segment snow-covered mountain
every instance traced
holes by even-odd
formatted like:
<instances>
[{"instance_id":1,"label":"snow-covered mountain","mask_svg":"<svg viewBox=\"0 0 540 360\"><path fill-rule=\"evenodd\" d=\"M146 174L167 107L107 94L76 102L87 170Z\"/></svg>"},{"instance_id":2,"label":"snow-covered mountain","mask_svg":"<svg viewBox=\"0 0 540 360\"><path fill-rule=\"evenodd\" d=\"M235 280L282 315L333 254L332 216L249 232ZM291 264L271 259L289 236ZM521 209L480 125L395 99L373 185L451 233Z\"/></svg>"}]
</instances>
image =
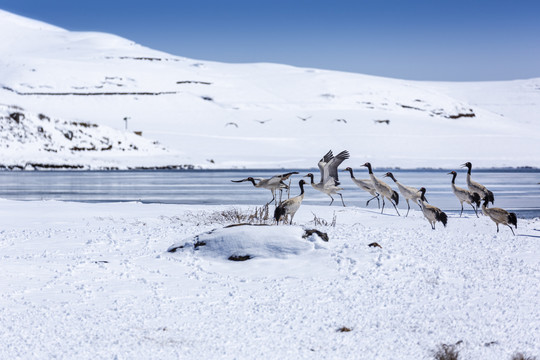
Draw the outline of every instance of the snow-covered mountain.
<instances>
[{"instance_id":1,"label":"snow-covered mountain","mask_svg":"<svg viewBox=\"0 0 540 360\"><path fill-rule=\"evenodd\" d=\"M407 81L356 74L271 64L229 64L189 59L153 50L110 34L69 31L0 10L0 99L3 121L9 117L9 109L20 108L25 117L35 122L39 113L66 124L95 124L107 131L111 142L116 143L129 136L134 145L135 138L124 130L142 132L146 145L135 145L140 151L80 151L75 154L71 149L82 145L66 145L55 153L45 149L61 145L44 142L23 151L3 151L1 162L4 166L49 161L56 164L75 164L93 168L179 165L188 164L205 167L314 167L318 159L329 149L351 151L350 166L357 166L369 160L376 167L437 167L454 168L465 161L472 161L475 167L540 166L540 79L499 82L453 83ZM2 149L13 148L14 144L27 144L11 134L13 127L2 126L0 136ZM101 143L97 140L93 143L98 150Z\"/></svg>"}]
</instances>

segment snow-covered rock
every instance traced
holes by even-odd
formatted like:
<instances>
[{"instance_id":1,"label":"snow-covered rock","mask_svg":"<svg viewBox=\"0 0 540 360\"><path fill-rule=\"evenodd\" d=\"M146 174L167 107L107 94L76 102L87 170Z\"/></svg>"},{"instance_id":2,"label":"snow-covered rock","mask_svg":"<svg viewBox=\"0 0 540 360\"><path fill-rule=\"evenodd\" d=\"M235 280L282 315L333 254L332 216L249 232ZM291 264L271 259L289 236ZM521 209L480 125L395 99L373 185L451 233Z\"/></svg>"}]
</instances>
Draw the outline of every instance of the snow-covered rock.
<instances>
[{"instance_id":1,"label":"snow-covered rock","mask_svg":"<svg viewBox=\"0 0 540 360\"><path fill-rule=\"evenodd\" d=\"M315 243L321 241L319 236L297 226L277 226L240 224L219 229L215 229L170 246L167 251L174 252L183 249L192 250L203 256L219 259L238 261L260 258L277 258L282 259L312 251L316 248Z\"/></svg>"}]
</instances>

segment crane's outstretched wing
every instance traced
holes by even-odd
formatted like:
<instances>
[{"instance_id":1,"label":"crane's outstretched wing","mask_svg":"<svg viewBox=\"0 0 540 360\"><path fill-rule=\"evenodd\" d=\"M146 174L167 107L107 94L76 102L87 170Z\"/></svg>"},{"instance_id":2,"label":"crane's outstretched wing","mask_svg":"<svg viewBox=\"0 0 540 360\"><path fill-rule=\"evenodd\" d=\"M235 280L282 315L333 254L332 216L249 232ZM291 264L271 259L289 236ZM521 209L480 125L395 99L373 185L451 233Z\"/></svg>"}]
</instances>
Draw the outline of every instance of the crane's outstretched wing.
<instances>
[{"instance_id":1,"label":"crane's outstretched wing","mask_svg":"<svg viewBox=\"0 0 540 360\"><path fill-rule=\"evenodd\" d=\"M326 172L326 167L329 162L334 158L332 151L333 150L329 150L327 154L318 162L318 166L321 174L321 178L320 182L324 184L326 180L328 176L328 174L324 172Z\"/></svg>"},{"instance_id":2,"label":"crane's outstretched wing","mask_svg":"<svg viewBox=\"0 0 540 360\"><path fill-rule=\"evenodd\" d=\"M337 186L338 184L339 186L339 181L337 168L344 160L349 159L350 155L348 151L346 150L341 152L340 152L337 156L331 159L325 166L326 168L325 173L328 177L332 177L335 181Z\"/></svg>"},{"instance_id":3,"label":"crane's outstretched wing","mask_svg":"<svg viewBox=\"0 0 540 360\"><path fill-rule=\"evenodd\" d=\"M247 181L251 181L250 178L244 178L246 179L236 180L231 180L231 182L235 182L238 183ZM257 181L261 182L260 181L264 179L261 178L253 178L253 180Z\"/></svg>"},{"instance_id":4,"label":"crane's outstretched wing","mask_svg":"<svg viewBox=\"0 0 540 360\"><path fill-rule=\"evenodd\" d=\"M284 180L287 180L291 175L295 174L299 174L299 173L295 171L296 172L291 172L284 174L276 175L269 179L267 181L268 184L274 184L276 185Z\"/></svg>"}]
</instances>

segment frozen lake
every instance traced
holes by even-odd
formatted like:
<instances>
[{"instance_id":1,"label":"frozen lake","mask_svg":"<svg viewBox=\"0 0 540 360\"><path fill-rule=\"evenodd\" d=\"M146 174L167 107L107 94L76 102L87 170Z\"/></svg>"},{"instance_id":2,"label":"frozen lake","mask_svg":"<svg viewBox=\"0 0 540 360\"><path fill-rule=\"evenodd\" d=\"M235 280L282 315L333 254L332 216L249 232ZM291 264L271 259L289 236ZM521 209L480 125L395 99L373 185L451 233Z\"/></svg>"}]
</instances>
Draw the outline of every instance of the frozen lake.
<instances>
[{"instance_id":1,"label":"frozen lake","mask_svg":"<svg viewBox=\"0 0 540 360\"><path fill-rule=\"evenodd\" d=\"M203 170L181 171L82 171L0 172L0 198L16 200L50 200L98 202L138 201L150 203L197 204L239 204L262 205L271 199L269 190L254 188L250 182L240 183L231 183L232 179L242 179L249 176L258 177L268 177L289 171L281 170ZM519 170L473 170L473 178L495 192L495 206L518 212L519 217L540 217L540 170L532 169ZM451 170L393 170L392 171L398 181L404 184L419 187L424 186L427 190L426 196L430 202L446 211L459 211L460 205L450 188L451 176L446 174ZM343 172L339 175L346 205L364 207L366 201L370 196L355 186L350 179L348 172ZM305 203L316 205L328 204L330 199L308 186L306 190ZM296 170L301 173L292 177L292 196L300 193L297 184L301 177L309 172L313 172L318 180L318 168L309 170ZM455 184L466 188L464 169L455 169L459 172ZM368 173L365 168L359 168L354 171L357 178L368 178ZM376 176L381 177L387 170L375 170ZM342 206L338 195L333 206ZM385 178L393 188L398 189L389 178ZM375 200L370 203L370 208L376 208L377 204ZM407 209L404 201L399 204L400 209Z\"/></svg>"}]
</instances>

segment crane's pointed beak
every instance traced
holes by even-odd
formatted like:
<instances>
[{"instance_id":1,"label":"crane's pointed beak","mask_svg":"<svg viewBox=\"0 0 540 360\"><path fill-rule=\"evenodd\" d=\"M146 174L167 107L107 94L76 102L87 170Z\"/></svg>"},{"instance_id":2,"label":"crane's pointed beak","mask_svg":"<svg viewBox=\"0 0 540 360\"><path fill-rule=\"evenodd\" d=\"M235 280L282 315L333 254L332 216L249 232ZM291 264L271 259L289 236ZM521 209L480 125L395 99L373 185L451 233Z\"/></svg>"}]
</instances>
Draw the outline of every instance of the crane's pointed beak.
<instances>
[{"instance_id":1,"label":"crane's pointed beak","mask_svg":"<svg viewBox=\"0 0 540 360\"><path fill-rule=\"evenodd\" d=\"M463 169L463 167L467 167L466 164L462 164L460 165Z\"/></svg>"},{"instance_id":2,"label":"crane's pointed beak","mask_svg":"<svg viewBox=\"0 0 540 360\"><path fill-rule=\"evenodd\" d=\"M450 173L446 173L448 174L452 174L452 172L448 172Z\"/></svg>"}]
</instances>

